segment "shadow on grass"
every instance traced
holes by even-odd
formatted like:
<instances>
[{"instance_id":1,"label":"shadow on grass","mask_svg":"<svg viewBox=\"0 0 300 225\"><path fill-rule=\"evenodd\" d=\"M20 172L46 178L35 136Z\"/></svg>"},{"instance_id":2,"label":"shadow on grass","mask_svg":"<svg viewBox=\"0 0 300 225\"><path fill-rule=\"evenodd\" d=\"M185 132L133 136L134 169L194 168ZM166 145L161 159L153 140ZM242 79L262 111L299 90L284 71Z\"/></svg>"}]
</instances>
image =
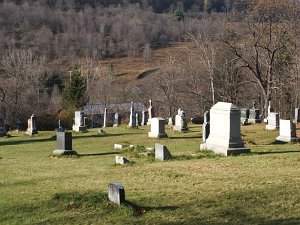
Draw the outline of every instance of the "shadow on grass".
<instances>
[{"instance_id":1,"label":"shadow on grass","mask_svg":"<svg viewBox=\"0 0 300 225\"><path fill-rule=\"evenodd\" d=\"M101 153L92 153L78 154L79 157L90 156L97 156L108 155L117 154L121 154L121 152L105 152Z\"/></svg>"},{"instance_id":2,"label":"shadow on grass","mask_svg":"<svg viewBox=\"0 0 300 225\"><path fill-rule=\"evenodd\" d=\"M281 145L287 144L287 142L279 141L280 140L276 140L274 141L270 144Z\"/></svg>"},{"instance_id":3,"label":"shadow on grass","mask_svg":"<svg viewBox=\"0 0 300 225\"><path fill-rule=\"evenodd\" d=\"M193 136L185 137L169 137L169 139L196 139L197 137L197 139L201 137L201 135L197 136Z\"/></svg>"},{"instance_id":4,"label":"shadow on grass","mask_svg":"<svg viewBox=\"0 0 300 225\"><path fill-rule=\"evenodd\" d=\"M299 153L300 151L294 150L296 151L279 151L265 152L255 152L251 153L253 154L256 155L254 154L261 155L274 154L278 154L293 153Z\"/></svg>"},{"instance_id":5,"label":"shadow on grass","mask_svg":"<svg viewBox=\"0 0 300 225\"><path fill-rule=\"evenodd\" d=\"M21 140L11 140L10 139L14 137L12 137L9 139L10 141L6 141L0 142L0 146L9 145L10 145L27 144L41 142L45 142L52 141L56 139L56 135L53 135L53 136L46 138L39 138L35 139L34 137L29 138L31 139Z\"/></svg>"},{"instance_id":6,"label":"shadow on grass","mask_svg":"<svg viewBox=\"0 0 300 225\"><path fill-rule=\"evenodd\" d=\"M72 136L72 139L88 138L92 138L107 137L114 137L118 136L131 135L137 135L141 133L120 133L114 134L104 133L106 134L101 134L85 135L87 136L83 135L76 135Z\"/></svg>"}]
</instances>

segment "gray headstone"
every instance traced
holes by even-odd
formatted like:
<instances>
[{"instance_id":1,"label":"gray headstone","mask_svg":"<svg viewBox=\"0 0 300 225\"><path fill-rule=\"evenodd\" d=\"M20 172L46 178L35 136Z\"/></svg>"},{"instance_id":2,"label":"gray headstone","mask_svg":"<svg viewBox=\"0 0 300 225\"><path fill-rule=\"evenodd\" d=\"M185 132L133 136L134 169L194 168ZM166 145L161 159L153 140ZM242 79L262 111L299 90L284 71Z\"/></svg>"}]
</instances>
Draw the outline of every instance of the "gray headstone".
<instances>
[{"instance_id":1,"label":"gray headstone","mask_svg":"<svg viewBox=\"0 0 300 225\"><path fill-rule=\"evenodd\" d=\"M169 159L170 157L171 159L171 154L168 150L166 146L161 144L156 143L155 146L155 159L164 161L165 160Z\"/></svg>"},{"instance_id":2,"label":"gray headstone","mask_svg":"<svg viewBox=\"0 0 300 225\"><path fill-rule=\"evenodd\" d=\"M252 123L253 124L257 123L261 123L260 113L259 109L255 109L253 108L249 110L249 116L248 123Z\"/></svg>"},{"instance_id":3,"label":"gray headstone","mask_svg":"<svg viewBox=\"0 0 300 225\"><path fill-rule=\"evenodd\" d=\"M19 119L16 123L16 131L19 131L23 130L23 124Z\"/></svg>"},{"instance_id":4,"label":"gray headstone","mask_svg":"<svg viewBox=\"0 0 300 225\"><path fill-rule=\"evenodd\" d=\"M72 148L72 133L70 132L56 132L56 141L57 149L53 151L53 155L72 154L77 154Z\"/></svg>"},{"instance_id":5,"label":"gray headstone","mask_svg":"<svg viewBox=\"0 0 300 225\"><path fill-rule=\"evenodd\" d=\"M36 119L36 118L34 114L32 114L30 118L29 120L28 118L28 127L26 133L26 134L31 135L39 133L37 132Z\"/></svg>"},{"instance_id":6,"label":"gray headstone","mask_svg":"<svg viewBox=\"0 0 300 225\"><path fill-rule=\"evenodd\" d=\"M178 110L178 114L175 117L175 126L173 128L174 131L186 131L187 129L187 123L185 115L185 112L179 108Z\"/></svg>"},{"instance_id":7,"label":"gray headstone","mask_svg":"<svg viewBox=\"0 0 300 225\"><path fill-rule=\"evenodd\" d=\"M242 108L241 111L241 121L245 119L249 119L249 109L246 108ZM253 116L254 120L256 117L257 116Z\"/></svg>"},{"instance_id":8,"label":"gray headstone","mask_svg":"<svg viewBox=\"0 0 300 225\"><path fill-rule=\"evenodd\" d=\"M120 205L125 202L125 191L123 186L119 183L112 183L108 185L108 197L110 201L119 205Z\"/></svg>"},{"instance_id":9,"label":"gray headstone","mask_svg":"<svg viewBox=\"0 0 300 225\"><path fill-rule=\"evenodd\" d=\"M148 112L146 111L142 111L142 119L141 124L142 126L147 125L148 117Z\"/></svg>"}]
</instances>

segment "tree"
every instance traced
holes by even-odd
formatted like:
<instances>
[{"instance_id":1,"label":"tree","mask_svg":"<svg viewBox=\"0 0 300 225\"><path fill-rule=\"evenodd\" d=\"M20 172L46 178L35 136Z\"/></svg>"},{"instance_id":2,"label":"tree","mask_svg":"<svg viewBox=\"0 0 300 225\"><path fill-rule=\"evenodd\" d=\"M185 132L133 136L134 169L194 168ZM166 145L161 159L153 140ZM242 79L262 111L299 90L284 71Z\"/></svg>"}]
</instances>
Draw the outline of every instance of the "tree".
<instances>
[{"instance_id":1,"label":"tree","mask_svg":"<svg viewBox=\"0 0 300 225\"><path fill-rule=\"evenodd\" d=\"M294 39L293 26L288 19L289 10L286 4L281 1L264 1L260 0L254 5L256 10L247 17L247 27L243 30L239 24L239 29L231 30L227 30L224 34L222 41L227 45L229 49L239 60L240 65L244 68L246 75L250 77L259 85L263 100L264 115L267 115L268 102L271 100L274 88L277 88L275 82L279 76L282 76L281 72L288 70L291 64L293 43Z\"/></svg>"},{"instance_id":2,"label":"tree","mask_svg":"<svg viewBox=\"0 0 300 225\"><path fill-rule=\"evenodd\" d=\"M80 67L76 64L73 70L72 70L69 84L67 85L63 91L62 95L62 99L63 107L66 109L74 109L74 110L82 108L86 102L85 91L86 93L86 80L83 76L82 78Z\"/></svg>"}]
</instances>

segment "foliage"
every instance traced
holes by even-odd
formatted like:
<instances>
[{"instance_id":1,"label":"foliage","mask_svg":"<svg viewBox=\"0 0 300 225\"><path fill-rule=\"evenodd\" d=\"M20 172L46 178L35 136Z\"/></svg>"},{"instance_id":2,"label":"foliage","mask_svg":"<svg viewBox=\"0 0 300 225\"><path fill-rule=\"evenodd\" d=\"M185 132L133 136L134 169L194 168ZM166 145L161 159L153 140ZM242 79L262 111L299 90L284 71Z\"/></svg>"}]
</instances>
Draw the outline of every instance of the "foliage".
<instances>
[{"instance_id":1,"label":"foliage","mask_svg":"<svg viewBox=\"0 0 300 225\"><path fill-rule=\"evenodd\" d=\"M62 93L63 108L68 109L74 109L74 110L82 108L86 102L85 91L86 93L86 80L81 74L80 66L76 65L75 66L71 73L70 81L65 88Z\"/></svg>"}]
</instances>

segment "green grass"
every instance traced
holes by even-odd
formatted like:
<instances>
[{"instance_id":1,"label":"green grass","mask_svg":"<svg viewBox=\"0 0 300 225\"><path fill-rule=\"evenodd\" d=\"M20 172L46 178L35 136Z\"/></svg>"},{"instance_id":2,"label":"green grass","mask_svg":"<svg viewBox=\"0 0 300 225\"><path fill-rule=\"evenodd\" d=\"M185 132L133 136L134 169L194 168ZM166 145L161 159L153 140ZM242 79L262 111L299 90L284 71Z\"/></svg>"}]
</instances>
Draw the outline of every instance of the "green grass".
<instances>
[{"instance_id":1,"label":"green grass","mask_svg":"<svg viewBox=\"0 0 300 225\"><path fill-rule=\"evenodd\" d=\"M12 133L10 137L0 137L0 224L165 224L169 225L198 224L218 225L227 224L300 224L300 151L299 144L282 144L274 142L279 131L266 131L263 125L251 125L242 127L242 138L251 150L251 154L229 157L215 155L208 151L198 151L201 140L200 126L190 125L190 131L182 134L167 129L168 138L156 140L147 138L148 126L137 129L115 128L105 128L106 135L97 135L97 129L91 129L85 133L73 133L73 149L79 153L80 157L50 157L55 147L55 132L40 132L37 136L29 137L24 134ZM157 161L152 157L141 157L136 154L148 147L154 147L154 143L161 143L166 145L174 157L164 162ZM119 207L107 201L107 187L110 182L120 182L125 188L127 203ZM122 151L117 155L123 155L134 163L125 166L115 165L113 146L116 143L139 146Z\"/></svg>"}]
</instances>

